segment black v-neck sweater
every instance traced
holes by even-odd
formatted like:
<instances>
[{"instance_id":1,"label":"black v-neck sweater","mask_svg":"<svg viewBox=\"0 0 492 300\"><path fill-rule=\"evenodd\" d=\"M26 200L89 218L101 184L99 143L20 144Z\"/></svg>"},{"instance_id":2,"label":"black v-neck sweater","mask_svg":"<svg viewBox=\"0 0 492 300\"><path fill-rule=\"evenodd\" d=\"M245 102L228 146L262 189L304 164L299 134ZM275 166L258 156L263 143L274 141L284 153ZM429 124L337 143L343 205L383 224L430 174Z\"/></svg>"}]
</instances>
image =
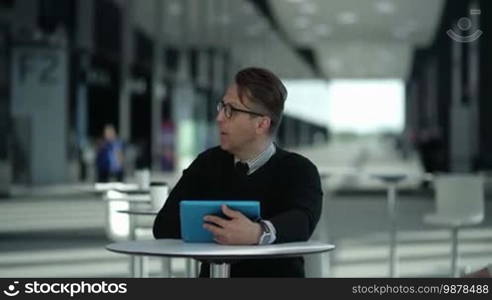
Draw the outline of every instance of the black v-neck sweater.
<instances>
[{"instance_id":1,"label":"black v-neck sweater","mask_svg":"<svg viewBox=\"0 0 492 300\"><path fill-rule=\"evenodd\" d=\"M275 243L306 241L312 234L321 214L322 192L319 174L315 165L303 156L289 152L277 147L276 153L271 157L269 161L253 173L247 176L237 174L234 168L234 156L218 147L214 147L200 154L184 173L170 194L164 206L155 219L153 230L154 238L181 238L179 214L179 201L184 200L256 200L260 201L262 219L271 221L277 231ZM304 263L302 257L293 258L265 259L242 260L231 265L231 277L304 277ZM202 264L201 276L206 276L209 272L208 264Z\"/></svg>"}]
</instances>

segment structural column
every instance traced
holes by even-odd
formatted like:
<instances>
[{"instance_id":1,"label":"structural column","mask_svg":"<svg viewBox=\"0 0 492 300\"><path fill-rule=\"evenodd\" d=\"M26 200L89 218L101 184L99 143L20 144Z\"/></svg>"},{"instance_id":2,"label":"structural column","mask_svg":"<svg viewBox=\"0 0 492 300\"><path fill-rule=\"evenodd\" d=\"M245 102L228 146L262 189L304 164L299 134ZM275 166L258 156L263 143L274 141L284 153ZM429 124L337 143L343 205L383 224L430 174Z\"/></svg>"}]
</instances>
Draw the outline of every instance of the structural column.
<instances>
[{"instance_id":1,"label":"structural column","mask_svg":"<svg viewBox=\"0 0 492 300\"><path fill-rule=\"evenodd\" d=\"M133 49L134 41L133 26L134 4L134 0L125 0L123 5L122 32L122 57L120 73L121 86L119 108L119 134L122 140L128 142L130 139L131 117L129 112L130 106L131 90L130 86L131 80L130 67L133 60Z\"/></svg>"},{"instance_id":2,"label":"structural column","mask_svg":"<svg viewBox=\"0 0 492 300\"><path fill-rule=\"evenodd\" d=\"M74 69L77 70L76 91L76 125L77 145L79 149L84 154L81 156L85 158L85 153L91 147L88 142L88 94L87 96L88 85L87 78L90 71L91 59L91 54L93 51L94 11L94 0L77 1L78 7L76 42L78 52L77 67ZM86 169L84 179L90 181L94 180L94 170L89 170L92 164L84 161ZM80 75L85 74L85 76Z\"/></svg>"},{"instance_id":3,"label":"structural column","mask_svg":"<svg viewBox=\"0 0 492 300\"><path fill-rule=\"evenodd\" d=\"M472 171L473 165L473 159L476 157L478 145L478 117L477 104L478 100L479 56L479 38L465 38L462 33L453 39L452 46L452 102L450 114L451 154L451 162L450 168L452 172L468 172ZM478 2L473 2L469 8L470 18L462 18L458 21L458 26L463 30L469 25L471 29L479 30L480 18ZM466 21L470 24L462 23Z\"/></svg>"},{"instance_id":4,"label":"structural column","mask_svg":"<svg viewBox=\"0 0 492 300\"><path fill-rule=\"evenodd\" d=\"M163 42L164 13L164 7L165 1L161 0L154 0L154 42L152 70L152 80L151 103L151 169L156 172L159 168L160 162L160 133L162 111L162 102L164 94L163 81L164 62L163 57L164 51Z\"/></svg>"},{"instance_id":5,"label":"structural column","mask_svg":"<svg viewBox=\"0 0 492 300\"><path fill-rule=\"evenodd\" d=\"M10 195L11 173L11 167L12 165L10 153L11 128L10 105L10 96L8 86L9 76L0 76L0 135L3 137L0 141L0 197ZM0 31L0 73L9 74L8 65L8 56L7 56L9 44L8 45L7 31Z\"/></svg>"}]
</instances>

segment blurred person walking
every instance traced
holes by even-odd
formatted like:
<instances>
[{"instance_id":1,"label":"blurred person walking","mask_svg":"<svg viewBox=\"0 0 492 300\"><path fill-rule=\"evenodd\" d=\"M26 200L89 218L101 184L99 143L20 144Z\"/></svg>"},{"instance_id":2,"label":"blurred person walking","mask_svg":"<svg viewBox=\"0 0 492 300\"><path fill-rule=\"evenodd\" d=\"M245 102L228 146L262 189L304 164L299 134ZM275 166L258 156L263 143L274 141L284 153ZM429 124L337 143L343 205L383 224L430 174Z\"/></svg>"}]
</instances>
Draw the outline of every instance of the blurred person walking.
<instances>
[{"instance_id":1,"label":"blurred person walking","mask_svg":"<svg viewBox=\"0 0 492 300\"><path fill-rule=\"evenodd\" d=\"M118 137L115 128L111 123L104 126L102 141L99 143L96 157L97 175L97 182L107 182L111 180L115 180L120 182L123 181L124 173L124 169L123 142Z\"/></svg>"}]
</instances>

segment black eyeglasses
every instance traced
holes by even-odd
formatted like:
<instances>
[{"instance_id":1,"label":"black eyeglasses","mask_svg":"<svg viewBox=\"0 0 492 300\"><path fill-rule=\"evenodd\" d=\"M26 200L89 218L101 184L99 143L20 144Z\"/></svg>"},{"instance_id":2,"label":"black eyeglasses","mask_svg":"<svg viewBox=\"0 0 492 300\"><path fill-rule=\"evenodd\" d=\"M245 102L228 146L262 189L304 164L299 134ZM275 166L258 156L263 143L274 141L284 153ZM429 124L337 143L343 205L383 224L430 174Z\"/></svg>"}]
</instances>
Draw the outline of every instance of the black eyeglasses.
<instances>
[{"instance_id":1,"label":"black eyeglasses","mask_svg":"<svg viewBox=\"0 0 492 300\"><path fill-rule=\"evenodd\" d=\"M251 115L258 116L262 117L266 115L259 113L251 111L239 109L232 106L232 105L225 103L222 101L220 101L217 105L217 112L220 112L223 108L225 116L229 119L232 118L234 112L239 112L246 113Z\"/></svg>"}]
</instances>

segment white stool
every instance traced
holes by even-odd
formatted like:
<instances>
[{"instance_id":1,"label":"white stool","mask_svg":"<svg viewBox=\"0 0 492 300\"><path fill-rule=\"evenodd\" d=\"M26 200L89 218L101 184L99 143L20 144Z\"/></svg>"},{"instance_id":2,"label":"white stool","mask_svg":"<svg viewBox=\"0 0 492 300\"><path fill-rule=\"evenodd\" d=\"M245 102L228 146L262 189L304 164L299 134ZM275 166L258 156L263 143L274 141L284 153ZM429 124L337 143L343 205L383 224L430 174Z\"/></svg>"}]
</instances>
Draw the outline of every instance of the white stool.
<instances>
[{"instance_id":1,"label":"white stool","mask_svg":"<svg viewBox=\"0 0 492 300\"><path fill-rule=\"evenodd\" d=\"M451 261L451 277L458 277L458 232L460 228L480 224L484 219L484 181L482 177L477 175L466 174L456 175L458 174L445 175L437 175L434 184L436 192L436 213L430 214L424 216L424 223L432 225L450 228L452 236Z\"/></svg>"}]
</instances>

